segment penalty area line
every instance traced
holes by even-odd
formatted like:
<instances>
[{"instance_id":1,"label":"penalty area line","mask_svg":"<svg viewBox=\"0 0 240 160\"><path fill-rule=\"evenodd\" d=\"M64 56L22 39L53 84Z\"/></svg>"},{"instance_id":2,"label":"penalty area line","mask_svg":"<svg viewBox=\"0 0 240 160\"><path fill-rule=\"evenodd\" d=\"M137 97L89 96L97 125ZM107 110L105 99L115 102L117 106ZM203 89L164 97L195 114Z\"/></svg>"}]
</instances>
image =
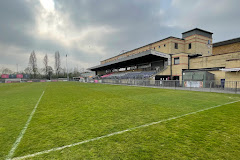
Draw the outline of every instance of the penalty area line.
<instances>
[{"instance_id":1,"label":"penalty area line","mask_svg":"<svg viewBox=\"0 0 240 160\"><path fill-rule=\"evenodd\" d=\"M240 100L238 100L236 101L230 102L223 104L207 108L203 109L193 112L192 112L178 116L169 118L168 119L164 119L159 121L149 123L135 127L120 131L109 134L102 136L90 139L75 143L68 145L67 145L60 147L53 148L48 150L42 151L27 155L19 157L16 157L11 160L20 160L22 159L34 157L40 155L49 153L54 151L63 150L63 149L72 147L80 145L86 143L94 141L105 138L110 137L112 136L121 134L127 132L141 128L147 127L150 126L164 122L172 120L183 117L194 114L208 110L222 106L234 103L239 102Z\"/></svg>"},{"instance_id":2,"label":"penalty area line","mask_svg":"<svg viewBox=\"0 0 240 160\"><path fill-rule=\"evenodd\" d=\"M12 159L13 156L15 151L17 148L28 127L33 116L41 100L41 99L43 96L45 92L46 91L43 91L35 106L30 115L24 127L21 131L19 135L18 136L18 137L13 145L6 158L6 160L8 160Z\"/></svg>"}]
</instances>

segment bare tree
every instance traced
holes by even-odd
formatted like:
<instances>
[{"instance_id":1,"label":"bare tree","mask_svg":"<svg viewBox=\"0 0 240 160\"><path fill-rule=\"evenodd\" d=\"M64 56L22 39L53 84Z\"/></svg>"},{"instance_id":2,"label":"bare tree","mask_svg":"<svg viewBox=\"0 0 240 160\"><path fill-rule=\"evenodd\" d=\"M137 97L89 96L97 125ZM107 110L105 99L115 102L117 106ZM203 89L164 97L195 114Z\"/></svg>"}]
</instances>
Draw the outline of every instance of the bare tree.
<instances>
[{"instance_id":1,"label":"bare tree","mask_svg":"<svg viewBox=\"0 0 240 160\"><path fill-rule=\"evenodd\" d=\"M51 66L47 66L47 75L48 79L51 79L51 77L53 70Z\"/></svg>"},{"instance_id":2,"label":"bare tree","mask_svg":"<svg viewBox=\"0 0 240 160\"><path fill-rule=\"evenodd\" d=\"M73 76L75 77L79 76L79 72L77 67L74 67Z\"/></svg>"},{"instance_id":3,"label":"bare tree","mask_svg":"<svg viewBox=\"0 0 240 160\"><path fill-rule=\"evenodd\" d=\"M24 73L29 74L31 74L31 69L32 68L28 67L24 69Z\"/></svg>"},{"instance_id":4,"label":"bare tree","mask_svg":"<svg viewBox=\"0 0 240 160\"><path fill-rule=\"evenodd\" d=\"M11 69L7 68L2 68L2 74L12 74L13 72Z\"/></svg>"},{"instance_id":5,"label":"bare tree","mask_svg":"<svg viewBox=\"0 0 240 160\"><path fill-rule=\"evenodd\" d=\"M61 64L60 55L58 51L56 51L55 54L55 67L57 78L59 76L60 68L61 68Z\"/></svg>"},{"instance_id":6,"label":"bare tree","mask_svg":"<svg viewBox=\"0 0 240 160\"><path fill-rule=\"evenodd\" d=\"M35 52L34 51L30 54L29 61L29 67L31 71L31 74L32 72L34 76L32 77L35 78L36 78L37 72L38 71L37 66L37 60Z\"/></svg>"},{"instance_id":7,"label":"bare tree","mask_svg":"<svg viewBox=\"0 0 240 160\"><path fill-rule=\"evenodd\" d=\"M48 57L47 53L44 57L43 62L44 66L44 70L46 77L48 74Z\"/></svg>"}]
</instances>

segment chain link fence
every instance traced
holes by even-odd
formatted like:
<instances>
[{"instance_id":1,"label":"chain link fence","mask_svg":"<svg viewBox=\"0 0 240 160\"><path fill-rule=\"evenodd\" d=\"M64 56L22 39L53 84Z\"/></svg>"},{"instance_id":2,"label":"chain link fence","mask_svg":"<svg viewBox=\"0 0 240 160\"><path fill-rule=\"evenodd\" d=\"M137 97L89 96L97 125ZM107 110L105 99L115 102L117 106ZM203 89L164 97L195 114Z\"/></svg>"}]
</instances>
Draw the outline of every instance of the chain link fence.
<instances>
[{"instance_id":1,"label":"chain link fence","mask_svg":"<svg viewBox=\"0 0 240 160\"><path fill-rule=\"evenodd\" d=\"M198 91L209 92L230 93L240 94L240 81L227 81L223 82L217 81L189 81L169 80L150 80L130 79L102 79L100 80L95 80L89 81L87 82L97 83L112 84L125 85L138 86L142 86L158 88L172 89L181 90L187 90ZM62 80L57 79L53 80L48 80L32 79L30 80L21 80L21 82L49 82L64 81L68 81L60 79ZM8 83L6 82L2 80L0 83ZM15 83L13 82L12 82L10 83Z\"/></svg>"},{"instance_id":2,"label":"chain link fence","mask_svg":"<svg viewBox=\"0 0 240 160\"><path fill-rule=\"evenodd\" d=\"M98 81L98 83L113 84L125 85L138 86L142 86L159 88L185 90L199 91L208 92L233 93L238 94L240 94L240 81L227 81L223 82L215 81L189 81L169 80L146 80L128 79L103 79Z\"/></svg>"}]
</instances>

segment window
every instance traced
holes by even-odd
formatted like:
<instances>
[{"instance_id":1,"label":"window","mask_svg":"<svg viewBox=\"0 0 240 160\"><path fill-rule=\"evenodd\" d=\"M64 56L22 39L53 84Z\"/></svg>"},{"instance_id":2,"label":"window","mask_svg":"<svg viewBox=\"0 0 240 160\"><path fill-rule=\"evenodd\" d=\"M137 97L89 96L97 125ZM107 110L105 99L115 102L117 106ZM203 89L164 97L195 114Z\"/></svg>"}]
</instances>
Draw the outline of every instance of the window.
<instances>
[{"instance_id":1,"label":"window","mask_svg":"<svg viewBox=\"0 0 240 160\"><path fill-rule=\"evenodd\" d=\"M179 57L175 58L174 59L174 63L175 65L180 63L180 61Z\"/></svg>"},{"instance_id":2,"label":"window","mask_svg":"<svg viewBox=\"0 0 240 160\"><path fill-rule=\"evenodd\" d=\"M166 44L164 44L164 47L166 47Z\"/></svg>"},{"instance_id":3,"label":"window","mask_svg":"<svg viewBox=\"0 0 240 160\"><path fill-rule=\"evenodd\" d=\"M191 43L189 43L188 48L189 49L193 48L192 47Z\"/></svg>"},{"instance_id":4,"label":"window","mask_svg":"<svg viewBox=\"0 0 240 160\"><path fill-rule=\"evenodd\" d=\"M175 49L178 49L178 43L175 43Z\"/></svg>"},{"instance_id":5,"label":"window","mask_svg":"<svg viewBox=\"0 0 240 160\"><path fill-rule=\"evenodd\" d=\"M160 46L157 47L160 48Z\"/></svg>"}]
</instances>

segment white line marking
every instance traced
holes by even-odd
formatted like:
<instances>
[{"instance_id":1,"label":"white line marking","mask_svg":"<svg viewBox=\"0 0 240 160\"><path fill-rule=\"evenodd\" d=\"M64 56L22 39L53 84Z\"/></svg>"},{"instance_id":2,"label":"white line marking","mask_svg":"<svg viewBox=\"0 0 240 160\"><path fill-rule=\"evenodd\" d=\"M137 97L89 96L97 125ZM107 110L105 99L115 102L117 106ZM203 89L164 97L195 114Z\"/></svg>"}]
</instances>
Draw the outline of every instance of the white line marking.
<instances>
[{"instance_id":1,"label":"white line marking","mask_svg":"<svg viewBox=\"0 0 240 160\"><path fill-rule=\"evenodd\" d=\"M21 131L17 139L13 145L6 158L6 160L10 160L12 157L14 153L20 142L26 131L35 112L41 99L45 92L46 91L43 91L35 106L28 119L24 127Z\"/></svg>"},{"instance_id":2,"label":"white line marking","mask_svg":"<svg viewBox=\"0 0 240 160\"><path fill-rule=\"evenodd\" d=\"M19 160L27 158L34 157L38 155L40 155L55 151L61 150L67 148L68 148L82 144L94 141L108 137L120 134L131 131L137 129L150 126L153 125L168 121L183 117L185 116L194 114L211 109L222 106L229 104L235 103L240 101L240 100L236 101L235 101L227 103L220 105L215 106L204 109L199 110L194 112L189 113L174 117L162 120L155 122L149 123L135 127L120 131L109 134L102 136L91 139L86 140L79 142L64 146L60 147L58 147L43 151L32 154L27 155L25 156L13 158L12 160Z\"/></svg>"}]
</instances>

